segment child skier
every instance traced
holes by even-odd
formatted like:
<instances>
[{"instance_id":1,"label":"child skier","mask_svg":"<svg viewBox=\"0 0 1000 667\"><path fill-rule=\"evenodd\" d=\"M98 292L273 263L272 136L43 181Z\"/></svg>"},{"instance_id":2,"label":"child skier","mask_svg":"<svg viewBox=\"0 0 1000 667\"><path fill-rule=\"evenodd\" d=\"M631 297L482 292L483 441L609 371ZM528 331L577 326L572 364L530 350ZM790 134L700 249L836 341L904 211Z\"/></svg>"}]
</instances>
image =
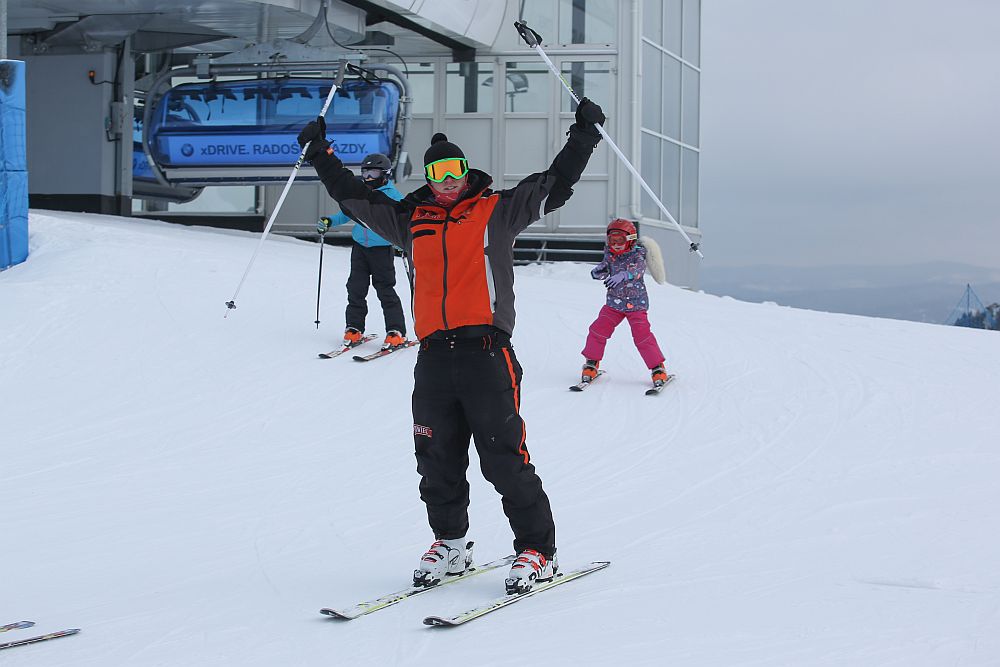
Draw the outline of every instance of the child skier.
<instances>
[{"instance_id":1,"label":"child skier","mask_svg":"<svg viewBox=\"0 0 1000 667\"><path fill-rule=\"evenodd\" d=\"M581 382L589 382L596 379L607 341L623 319L627 319L631 328L633 340L643 360L651 371L653 386L661 386L666 383L668 377L663 364L665 359L651 330L647 315L648 299L643 276L646 266L646 249L637 239L636 226L629 220L619 218L612 221L608 226L603 260L590 272L593 279L603 280L608 290L606 301L597 318L591 325L585 346L582 351L585 361L582 371Z\"/></svg>"},{"instance_id":2,"label":"child skier","mask_svg":"<svg viewBox=\"0 0 1000 667\"><path fill-rule=\"evenodd\" d=\"M369 285L373 286L382 305L386 334L383 348L397 347L406 343L406 329L401 301L394 289L396 279L392 244L362 224L355 224L352 233L351 269L347 282L348 304L346 310L346 329L344 335L344 346L356 346L362 341L368 309L367 300ZM391 163L388 157L379 153L372 153L365 158L361 166L361 177L365 184L384 193L393 200L402 200L402 195L390 179ZM348 223L354 220L342 211L331 217L321 217L317 224L317 231L324 235L329 227Z\"/></svg>"}]
</instances>

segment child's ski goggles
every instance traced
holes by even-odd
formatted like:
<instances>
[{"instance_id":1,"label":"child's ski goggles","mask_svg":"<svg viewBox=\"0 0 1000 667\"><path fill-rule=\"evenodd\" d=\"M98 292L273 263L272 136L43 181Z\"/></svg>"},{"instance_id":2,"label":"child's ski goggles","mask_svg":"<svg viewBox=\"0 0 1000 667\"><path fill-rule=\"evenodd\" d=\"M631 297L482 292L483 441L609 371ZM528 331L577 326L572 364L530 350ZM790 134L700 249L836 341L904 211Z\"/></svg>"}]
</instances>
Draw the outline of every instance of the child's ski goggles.
<instances>
[{"instance_id":1,"label":"child's ski goggles","mask_svg":"<svg viewBox=\"0 0 1000 667\"><path fill-rule=\"evenodd\" d=\"M435 161L425 166L425 174L427 179L434 182L439 183L448 177L459 179L465 176L469 170L466 158L446 158Z\"/></svg>"}]
</instances>

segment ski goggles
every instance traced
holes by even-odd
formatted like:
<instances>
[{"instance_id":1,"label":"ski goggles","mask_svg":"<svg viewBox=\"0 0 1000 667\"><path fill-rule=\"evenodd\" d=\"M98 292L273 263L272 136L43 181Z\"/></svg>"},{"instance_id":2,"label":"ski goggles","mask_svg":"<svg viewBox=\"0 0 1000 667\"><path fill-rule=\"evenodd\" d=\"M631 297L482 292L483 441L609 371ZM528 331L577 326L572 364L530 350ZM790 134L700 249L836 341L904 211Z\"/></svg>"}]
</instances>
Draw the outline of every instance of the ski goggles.
<instances>
[{"instance_id":1,"label":"ski goggles","mask_svg":"<svg viewBox=\"0 0 1000 667\"><path fill-rule=\"evenodd\" d=\"M469 172L467 159L463 158L444 158L425 165L425 175L428 180L438 183L442 182L448 177L455 179L461 179Z\"/></svg>"},{"instance_id":2,"label":"ski goggles","mask_svg":"<svg viewBox=\"0 0 1000 667\"><path fill-rule=\"evenodd\" d=\"M376 179L381 178L384 172L381 168L361 168L361 174L362 178L367 179Z\"/></svg>"}]
</instances>

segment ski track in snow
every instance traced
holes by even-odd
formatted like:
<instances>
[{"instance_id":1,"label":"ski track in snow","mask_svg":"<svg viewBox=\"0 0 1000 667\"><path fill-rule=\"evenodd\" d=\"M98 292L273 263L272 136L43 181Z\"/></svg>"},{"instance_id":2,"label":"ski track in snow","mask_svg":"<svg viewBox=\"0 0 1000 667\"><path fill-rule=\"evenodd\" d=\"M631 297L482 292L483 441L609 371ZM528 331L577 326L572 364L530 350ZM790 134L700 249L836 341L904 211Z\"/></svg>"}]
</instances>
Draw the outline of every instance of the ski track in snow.
<instances>
[{"instance_id":1,"label":"ski track in snow","mask_svg":"<svg viewBox=\"0 0 1000 667\"><path fill-rule=\"evenodd\" d=\"M566 390L579 374L586 331L603 302L604 289L583 263L518 267L515 348L524 369L522 408L529 451L553 503L563 568L610 558L611 568L455 630L425 629L423 616L458 612L501 594L504 572L490 573L346 623L319 616L319 607L349 605L405 586L418 556L431 541L417 487L409 410L415 349L367 364L314 359L340 339L349 251L331 246L325 256L321 330L315 330L316 245L274 237L265 244L231 312L225 308L257 242L256 235L90 215L32 211L30 260L0 275L0 404L4 410L0 548L7 566L0 623L30 617L39 633L82 626L81 635L3 652L5 666L425 664L443 655L461 664L507 665L514 661L587 665L996 665L1000 650L1000 541L991 528L1000 499L994 404L1000 375L1000 339L997 334L740 302L652 284L650 321L676 380L657 397L642 395L650 380L624 322L609 342L600 382L579 395ZM474 448L470 451L471 533L480 563L510 552L512 538L497 495L480 474ZM382 332L381 307L371 294L368 330ZM404 302L410 297L401 265L397 288Z\"/></svg>"}]
</instances>

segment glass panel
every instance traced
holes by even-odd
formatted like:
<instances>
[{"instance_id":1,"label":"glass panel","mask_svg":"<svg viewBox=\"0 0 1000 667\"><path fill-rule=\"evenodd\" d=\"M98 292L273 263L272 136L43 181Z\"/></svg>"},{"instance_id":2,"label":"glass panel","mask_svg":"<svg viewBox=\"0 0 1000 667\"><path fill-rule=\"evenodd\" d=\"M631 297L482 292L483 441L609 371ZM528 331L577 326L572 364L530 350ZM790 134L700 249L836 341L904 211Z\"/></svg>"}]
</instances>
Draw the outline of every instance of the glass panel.
<instances>
[{"instance_id":1,"label":"glass panel","mask_svg":"<svg viewBox=\"0 0 1000 667\"><path fill-rule=\"evenodd\" d=\"M529 62L506 62L505 103L505 112L539 112L548 113L550 108L552 87L556 82L550 71L544 63L538 60ZM493 85L493 78L489 77L481 85L488 87Z\"/></svg>"},{"instance_id":2,"label":"glass panel","mask_svg":"<svg viewBox=\"0 0 1000 667\"><path fill-rule=\"evenodd\" d=\"M559 21L560 25L559 36L560 43L567 44L573 43L602 44L611 44L616 42L617 17L618 5L617 0L559 0Z\"/></svg>"},{"instance_id":3,"label":"glass panel","mask_svg":"<svg viewBox=\"0 0 1000 667\"><path fill-rule=\"evenodd\" d=\"M251 127L259 130L262 126L300 126L305 119L317 117L331 88L331 79L287 78L234 82L188 83L170 89L159 102L154 114L154 121L158 127L168 128L215 127ZM399 88L392 81L373 85L357 79L350 79L345 81L334 98L327 117L333 122L346 118L352 126L378 127L391 123L397 111Z\"/></svg>"},{"instance_id":4,"label":"glass panel","mask_svg":"<svg viewBox=\"0 0 1000 667\"><path fill-rule=\"evenodd\" d=\"M662 0L644 0L642 7L642 35L657 44L662 45L663 35L663 5Z\"/></svg>"},{"instance_id":5,"label":"glass panel","mask_svg":"<svg viewBox=\"0 0 1000 667\"><path fill-rule=\"evenodd\" d=\"M662 140L643 131L641 139L641 161L640 174L652 190L660 197L661 149ZM641 197L641 211L644 217L659 219L662 215L659 209L643 188L640 185Z\"/></svg>"},{"instance_id":6,"label":"glass panel","mask_svg":"<svg viewBox=\"0 0 1000 667\"><path fill-rule=\"evenodd\" d=\"M666 91L662 90L661 51L647 43L643 43L642 50L642 115L641 126L656 132L662 132L662 126L661 117L663 113L664 94Z\"/></svg>"},{"instance_id":7,"label":"glass panel","mask_svg":"<svg viewBox=\"0 0 1000 667\"><path fill-rule=\"evenodd\" d=\"M417 114L429 114L434 112L435 92L434 63L415 63L407 62L408 77L413 100L411 104L411 112Z\"/></svg>"},{"instance_id":8,"label":"glass panel","mask_svg":"<svg viewBox=\"0 0 1000 667\"><path fill-rule=\"evenodd\" d=\"M256 194L256 188L252 186L206 186L195 200L187 203L168 202L167 211L174 212L221 213L257 213Z\"/></svg>"},{"instance_id":9,"label":"glass panel","mask_svg":"<svg viewBox=\"0 0 1000 667\"><path fill-rule=\"evenodd\" d=\"M681 148L674 143L664 141L662 147L662 167L663 185L661 190L663 203L674 218L679 221L681 180ZM666 219L661 212L660 217Z\"/></svg>"},{"instance_id":10,"label":"glass panel","mask_svg":"<svg viewBox=\"0 0 1000 667\"><path fill-rule=\"evenodd\" d=\"M664 39L663 46L669 51L677 55L681 55L682 13L681 0L664 0Z\"/></svg>"},{"instance_id":11,"label":"glass panel","mask_svg":"<svg viewBox=\"0 0 1000 667\"><path fill-rule=\"evenodd\" d=\"M700 62L700 0L684 0L683 5L683 58L697 66Z\"/></svg>"},{"instance_id":12,"label":"glass panel","mask_svg":"<svg viewBox=\"0 0 1000 667\"><path fill-rule=\"evenodd\" d=\"M610 81L610 67L608 61L563 61L561 68L561 73L580 98L588 97L599 103L606 100L602 106L610 107L611 98ZM561 93L560 97L561 101L560 111L575 111L577 105L568 94Z\"/></svg>"},{"instance_id":13,"label":"glass panel","mask_svg":"<svg viewBox=\"0 0 1000 667\"><path fill-rule=\"evenodd\" d=\"M555 42L558 36L556 30L556 0L518 0L520 20L526 21L528 26L540 34L543 39L543 45L549 45ZM518 36L518 44L523 46L524 42Z\"/></svg>"},{"instance_id":14,"label":"glass panel","mask_svg":"<svg viewBox=\"0 0 1000 667\"><path fill-rule=\"evenodd\" d=\"M663 133L675 139L680 139L681 127L681 62L668 55L663 55L664 75L662 91L664 116L663 121Z\"/></svg>"},{"instance_id":15,"label":"glass panel","mask_svg":"<svg viewBox=\"0 0 1000 667\"><path fill-rule=\"evenodd\" d=\"M682 142L693 146L699 146L699 72L685 65L683 69L683 118L681 136Z\"/></svg>"},{"instance_id":16,"label":"glass panel","mask_svg":"<svg viewBox=\"0 0 1000 667\"><path fill-rule=\"evenodd\" d=\"M484 85L485 81L493 78L494 68L493 63L449 63L446 69L446 92L447 96L446 113L491 113L493 109L494 90L492 86Z\"/></svg>"},{"instance_id":17,"label":"glass panel","mask_svg":"<svg viewBox=\"0 0 1000 667\"><path fill-rule=\"evenodd\" d=\"M698 194L698 180L699 154L689 149L682 149L682 201L681 218L678 222L685 226L697 227L699 207Z\"/></svg>"}]
</instances>

